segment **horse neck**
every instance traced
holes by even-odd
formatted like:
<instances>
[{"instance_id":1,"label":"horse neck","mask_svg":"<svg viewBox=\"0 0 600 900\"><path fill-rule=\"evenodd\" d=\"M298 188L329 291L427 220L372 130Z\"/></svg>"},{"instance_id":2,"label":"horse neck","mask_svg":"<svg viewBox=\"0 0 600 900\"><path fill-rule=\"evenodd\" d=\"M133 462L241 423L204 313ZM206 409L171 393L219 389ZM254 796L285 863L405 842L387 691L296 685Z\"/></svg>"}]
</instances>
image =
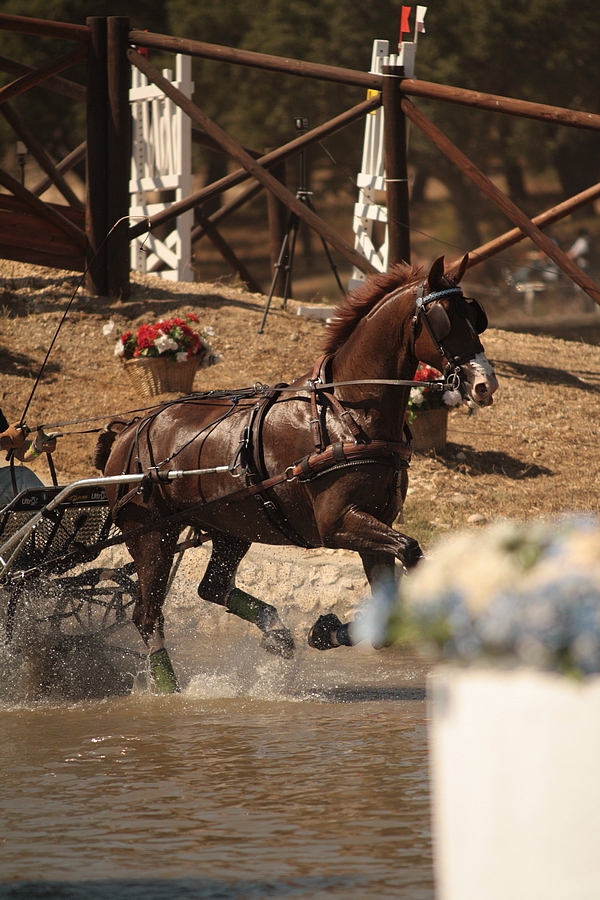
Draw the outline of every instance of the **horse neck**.
<instances>
[{"instance_id":1,"label":"horse neck","mask_svg":"<svg viewBox=\"0 0 600 900\"><path fill-rule=\"evenodd\" d=\"M350 337L335 354L333 363L336 380L350 380L370 377L381 379L409 379L413 377L418 362L410 348L410 327L414 310L414 301L413 292L405 291L384 303L376 311L360 320Z\"/></svg>"},{"instance_id":2,"label":"horse neck","mask_svg":"<svg viewBox=\"0 0 600 900\"><path fill-rule=\"evenodd\" d=\"M332 367L334 381L370 379L413 380L418 362L410 348L410 327L414 310L413 292L404 292L385 303L370 316L361 319L354 331L334 356ZM367 415L372 439L382 435L400 437L410 389L406 387L365 383L336 389L336 395L350 403L366 403L371 411Z\"/></svg>"}]
</instances>

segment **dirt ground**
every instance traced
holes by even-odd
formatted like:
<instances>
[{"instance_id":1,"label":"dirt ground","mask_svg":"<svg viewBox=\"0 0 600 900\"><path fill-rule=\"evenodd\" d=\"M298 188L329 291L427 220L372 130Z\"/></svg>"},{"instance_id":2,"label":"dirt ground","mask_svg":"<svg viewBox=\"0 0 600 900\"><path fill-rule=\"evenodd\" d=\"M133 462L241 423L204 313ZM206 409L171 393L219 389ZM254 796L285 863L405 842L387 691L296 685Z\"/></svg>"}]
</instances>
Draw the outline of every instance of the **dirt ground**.
<instances>
[{"instance_id":1,"label":"dirt ground","mask_svg":"<svg viewBox=\"0 0 600 900\"><path fill-rule=\"evenodd\" d=\"M26 414L26 424L64 433L54 457L61 483L99 474L92 466L91 457L97 434L108 416L150 405L138 396L113 352L114 336L105 337L101 331L110 318L123 329L168 315L193 311L212 334L207 340L221 359L216 366L197 372L195 390L245 387L256 381L271 383L288 380L308 369L320 351L325 329L324 321L296 315L296 303L289 301L285 311L275 299L262 336L257 334L266 298L219 284L165 282L153 276L132 275L133 287L128 302L93 297L78 287L80 276L0 260L0 405L11 422L19 419L29 399L44 358L68 304L73 301ZM598 339L600 318L595 312L560 310L561 315L527 320L521 311L493 296L490 303L497 325L483 336L484 346L497 371L501 385L493 407L470 416L465 408L450 414L447 450L414 454L404 528L427 546L439 533L457 526L476 527L499 516L532 517L568 510L598 511L600 475L598 404L600 393L600 347L584 341ZM50 478L43 458L32 466L46 482Z\"/></svg>"}]
</instances>

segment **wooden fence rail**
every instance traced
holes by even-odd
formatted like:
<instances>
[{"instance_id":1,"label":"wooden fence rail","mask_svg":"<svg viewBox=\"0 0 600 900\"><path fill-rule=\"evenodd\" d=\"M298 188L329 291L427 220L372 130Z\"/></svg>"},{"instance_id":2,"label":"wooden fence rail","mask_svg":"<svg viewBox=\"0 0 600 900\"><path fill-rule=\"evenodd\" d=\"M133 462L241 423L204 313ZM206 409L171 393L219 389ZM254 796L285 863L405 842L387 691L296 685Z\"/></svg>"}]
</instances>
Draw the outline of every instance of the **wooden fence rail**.
<instances>
[{"instance_id":1,"label":"wooden fence rail","mask_svg":"<svg viewBox=\"0 0 600 900\"><path fill-rule=\"evenodd\" d=\"M402 98L402 107L408 118L424 132L442 152L496 204L519 228L528 237L596 302L600 304L600 290L590 278L546 235L483 173L419 110L406 98Z\"/></svg>"},{"instance_id":2,"label":"wooden fence rail","mask_svg":"<svg viewBox=\"0 0 600 900\"><path fill-rule=\"evenodd\" d=\"M90 40L90 32L87 26L22 16L0 13L0 29L19 33L49 37L59 39L87 42Z\"/></svg>"},{"instance_id":3,"label":"wooden fence rail","mask_svg":"<svg viewBox=\"0 0 600 900\"><path fill-rule=\"evenodd\" d=\"M383 90L383 76L359 71L231 48L195 41L134 30L128 35L131 43L143 47L159 49L175 53L179 53L303 77L377 90ZM453 103L467 107L503 113L563 125L600 131L600 115L443 85L405 77L402 83L402 91L405 95Z\"/></svg>"},{"instance_id":4,"label":"wooden fence rail","mask_svg":"<svg viewBox=\"0 0 600 900\"><path fill-rule=\"evenodd\" d=\"M527 235L599 304L600 289L539 230L599 196L599 184L531 220L520 210L429 121L408 98L419 97L576 128L600 131L600 115L431 83L393 73L381 75L134 30L125 17L90 18L84 26L0 13L0 29L78 42L84 45L35 70L0 56L0 69L18 77L0 90L0 105L4 104L6 118L26 139L47 174L34 191L27 191L0 169L0 182L14 195L15 210L28 210L53 226L55 245L72 242L54 255L55 263L81 251L82 234L76 200L61 174L82 157L82 146L61 163L54 166L6 102L37 84L87 102L87 192L86 221L88 286L97 293L127 294L129 281L128 240L170 220L251 177L303 220L362 271L371 272L372 266L270 173L268 169L365 115L382 103L381 91L385 94L386 119L390 119L385 161L390 181L388 215L392 240L390 259L410 259L410 250L404 131L404 115L411 119L518 227L471 253L470 266ZM157 72L139 53L127 48L131 45L160 50L379 91L376 96L279 148L259 156L243 148ZM195 136L199 142L218 147L240 163L242 168L193 194L145 222L127 228L130 139L129 134L128 63L136 65L194 120L200 129ZM56 74L87 55L87 89ZM56 184L70 204L68 214L36 197L50 183ZM205 232L222 245L214 219L200 215L196 235ZM19 233L21 242L27 230L24 224ZM0 256L5 243L0 234Z\"/></svg>"}]
</instances>

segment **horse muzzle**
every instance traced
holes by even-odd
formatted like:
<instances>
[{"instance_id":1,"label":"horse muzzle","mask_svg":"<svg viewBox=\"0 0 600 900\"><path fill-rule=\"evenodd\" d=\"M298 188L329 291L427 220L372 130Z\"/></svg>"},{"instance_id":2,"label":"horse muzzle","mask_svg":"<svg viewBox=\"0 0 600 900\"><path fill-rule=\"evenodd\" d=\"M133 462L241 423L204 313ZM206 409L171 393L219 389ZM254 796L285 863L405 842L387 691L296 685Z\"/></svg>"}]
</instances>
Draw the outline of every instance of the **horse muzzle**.
<instances>
[{"instance_id":1,"label":"horse muzzle","mask_svg":"<svg viewBox=\"0 0 600 900\"><path fill-rule=\"evenodd\" d=\"M480 353L461 367L465 375L465 387L470 401L477 407L487 407L493 403L493 395L498 389L498 381L493 368L484 353Z\"/></svg>"}]
</instances>

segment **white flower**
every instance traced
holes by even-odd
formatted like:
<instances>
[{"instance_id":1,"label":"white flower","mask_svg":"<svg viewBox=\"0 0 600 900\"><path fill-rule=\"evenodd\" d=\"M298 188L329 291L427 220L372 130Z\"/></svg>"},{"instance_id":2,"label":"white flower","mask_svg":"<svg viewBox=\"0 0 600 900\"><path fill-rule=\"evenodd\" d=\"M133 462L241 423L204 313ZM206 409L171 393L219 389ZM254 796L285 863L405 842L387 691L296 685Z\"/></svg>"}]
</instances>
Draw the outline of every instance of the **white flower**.
<instances>
[{"instance_id":1,"label":"white flower","mask_svg":"<svg viewBox=\"0 0 600 900\"><path fill-rule=\"evenodd\" d=\"M534 667L581 675L600 673L600 530L597 519L582 516L551 522L499 522L474 536L468 532L456 534L440 542L428 559L422 562L404 583L399 608L423 639L437 646L441 656L466 661L503 658ZM393 633L393 610L388 620Z\"/></svg>"},{"instance_id":2,"label":"white flower","mask_svg":"<svg viewBox=\"0 0 600 900\"><path fill-rule=\"evenodd\" d=\"M115 357L123 357L125 349L123 342L120 340L116 342L114 349L114 353Z\"/></svg>"},{"instance_id":3,"label":"white flower","mask_svg":"<svg viewBox=\"0 0 600 900\"><path fill-rule=\"evenodd\" d=\"M217 333L214 327L210 325L208 325L204 327L204 333L208 335L209 336L213 336Z\"/></svg>"},{"instance_id":4,"label":"white flower","mask_svg":"<svg viewBox=\"0 0 600 900\"><path fill-rule=\"evenodd\" d=\"M103 326L102 333L105 336L110 336L114 332L115 328L115 322L111 319Z\"/></svg>"},{"instance_id":5,"label":"white flower","mask_svg":"<svg viewBox=\"0 0 600 900\"><path fill-rule=\"evenodd\" d=\"M410 393L410 399L414 405L418 406L422 405L425 399L423 389L416 387L412 387Z\"/></svg>"},{"instance_id":6,"label":"white flower","mask_svg":"<svg viewBox=\"0 0 600 900\"><path fill-rule=\"evenodd\" d=\"M185 362L188 358L188 356L187 351L181 351L176 354L176 358L175 356L177 362Z\"/></svg>"},{"instance_id":7,"label":"white flower","mask_svg":"<svg viewBox=\"0 0 600 900\"><path fill-rule=\"evenodd\" d=\"M176 341L175 341L167 335L161 333L160 336L154 340L154 344L160 354L161 354L170 350L178 350L179 346Z\"/></svg>"},{"instance_id":8,"label":"white flower","mask_svg":"<svg viewBox=\"0 0 600 900\"><path fill-rule=\"evenodd\" d=\"M450 407L454 407L460 405L462 401L462 396L459 390L448 390L443 393L443 401L446 406Z\"/></svg>"}]
</instances>

